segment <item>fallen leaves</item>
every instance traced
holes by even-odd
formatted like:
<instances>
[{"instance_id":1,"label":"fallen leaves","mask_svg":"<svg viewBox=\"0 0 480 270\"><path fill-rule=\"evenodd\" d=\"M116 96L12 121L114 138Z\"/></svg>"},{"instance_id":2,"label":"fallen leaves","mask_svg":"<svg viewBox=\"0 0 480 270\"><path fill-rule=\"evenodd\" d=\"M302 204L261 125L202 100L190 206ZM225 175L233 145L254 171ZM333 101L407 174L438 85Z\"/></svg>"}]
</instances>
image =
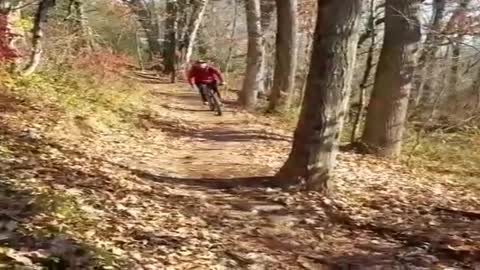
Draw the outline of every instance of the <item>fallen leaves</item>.
<instances>
[{"instance_id":1,"label":"fallen leaves","mask_svg":"<svg viewBox=\"0 0 480 270\"><path fill-rule=\"evenodd\" d=\"M37 267L51 260L80 267L94 266L103 269L327 269L332 267L366 269L370 266L391 269L397 267L443 267L472 266L471 260L479 256L480 230L477 214L480 198L453 179L433 179L414 174L400 165L350 153L341 154L333 183L335 196L329 200L314 193L287 192L272 188L212 188L216 179L273 174L286 158L290 145L288 137L268 123L262 123L253 115L240 113L220 119L211 117L209 112L184 112L185 107L198 109L197 103L184 104L182 99L159 100L154 114L143 118L141 125L147 129L133 133L114 132L91 134L86 138L47 132L41 123L29 128L30 122L1 123L9 133L2 134L0 148L0 178L0 264L6 258L15 264ZM173 103L166 109L160 105L167 102ZM196 177L207 178L197 182Z\"/></svg>"}]
</instances>

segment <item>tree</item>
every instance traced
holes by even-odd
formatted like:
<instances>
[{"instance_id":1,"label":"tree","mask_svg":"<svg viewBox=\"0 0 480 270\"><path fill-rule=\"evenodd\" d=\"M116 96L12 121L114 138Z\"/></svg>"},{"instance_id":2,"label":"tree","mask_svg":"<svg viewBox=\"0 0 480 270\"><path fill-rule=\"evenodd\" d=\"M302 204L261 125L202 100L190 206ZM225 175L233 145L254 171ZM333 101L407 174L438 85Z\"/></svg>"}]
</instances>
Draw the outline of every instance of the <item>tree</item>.
<instances>
[{"instance_id":1,"label":"tree","mask_svg":"<svg viewBox=\"0 0 480 270\"><path fill-rule=\"evenodd\" d=\"M227 79L229 74L232 56L233 51L235 44L235 37L237 33L237 28L238 22L237 24L238 10L238 0L233 0L234 10L233 15L233 19L231 27L231 31L229 39L229 45L227 55L224 66L225 79Z\"/></svg>"},{"instance_id":2,"label":"tree","mask_svg":"<svg viewBox=\"0 0 480 270\"><path fill-rule=\"evenodd\" d=\"M296 183L304 178L308 189L324 192L328 192L328 181L336 159L338 139L343 125L343 119L348 101L356 55L358 37L356 27L361 11L361 0L318 0L317 18L311 62L306 89L299 120L295 131L292 149L286 162L280 170L277 175L282 183L287 184Z\"/></svg>"},{"instance_id":3,"label":"tree","mask_svg":"<svg viewBox=\"0 0 480 270\"><path fill-rule=\"evenodd\" d=\"M368 108L365 129L361 141L366 145L368 150L379 155L389 157L395 157L400 154L407 113L409 98L412 86L417 49L421 38L421 29L419 13L422 0L387 0L385 8L385 32L383 45L376 73L374 87Z\"/></svg>"},{"instance_id":4,"label":"tree","mask_svg":"<svg viewBox=\"0 0 480 270\"><path fill-rule=\"evenodd\" d=\"M357 132L360 128L364 114L365 108L365 101L367 94L367 90L372 71L374 68L374 56L376 44L376 36L377 34L375 21L376 19L376 0L370 0L369 7L369 14L366 27L366 36L370 38L370 43L367 51L367 55L366 59L365 68L359 87L359 95L357 111L353 120L352 125L352 129L350 139L350 141L353 145L357 140ZM359 39L359 49L361 44Z\"/></svg>"},{"instance_id":5,"label":"tree","mask_svg":"<svg viewBox=\"0 0 480 270\"><path fill-rule=\"evenodd\" d=\"M192 28L190 32L189 30L188 37L188 41L186 53L185 58L185 62L187 65L190 61L192 54L198 31L202 22L209 0L198 0L194 2L195 7L192 16L196 19L192 20Z\"/></svg>"},{"instance_id":6,"label":"tree","mask_svg":"<svg viewBox=\"0 0 480 270\"><path fill-rule=\"evenodd\" d=\"M166 11L165 34L165 44L163 52L163 56L164 72L167 74L171 74L172 82L176 81L175 80L176 63L177 49L177 15L178 9L176 0L168 0L166 3Z\"/></svg>"},{"instance_id":7,"label":"tree","mask_svg":"<svg viewBox=\"0 0 480 270\"><path fill-rule=\"evenodd\" d=\"M32 74L36 69L40 62L43 49L42 48L42 40L44 33L44 27L47 21L48 17L48 13L51 8L55 6L56 0L42 0L39 4L37 10L34 20L34 25L32 31L32 45L31 54L29 62L22 72L23 75L26 76Z\"/></svg>"},{"instance_id":8,"label":"tree","mask_svg":"<svg viewBox=\"0 0 480 270\"><path fill-rule=\"evenodd\" d=\"M88 24L88 19L85 14L84 9L84 3L80 0L70 0L68 7L67 19L71 19L74 23L75 31L79 31L81 34L80 40L82 46L86 46L88 49L93 50L95 46L94 40L93 39L93 35L90 27Z\"/></svg>"},{"instance_id":9,"label":"tree","mask_svg":"<svg viewBox=\"0 0 480 270\"><path fill-rule=\"evenodd\" d=\"M414 105L418 106L424 97L425 94L424 91L426 87L431 88L432 84L431 76L429 76L429 72L433 70L435 63L435 56L440 47L439 44L442 38L440 34L442 21L445 15L446 0L433 0L433 14L430 27L430 30L426 36L425 45L420 55L419 63L418 68L420 74L420 78L415 99L414 100Z\"/></svg>"},{"instance_id":10,"label":"tree","mask_svg":"<svg viewBox=\"0 0 480 270\"><path fill-rule=\"evenodd\" d=\"M276 0L277 8L277 25L276 42L275 65L273 86L271 92L268 111L275 111L282 101L285 109L289 108L292 102L293 90L295 82L297 59L297 0ZM286 97L283 101L282 99L282 92Z\"/></svg>"},{"instance_id":11,"label":"tree","mask_svg":"<svg viewBox=\"0 0 480 270\"><path fill-rule=\"evenodd\" d=\"M464 37L463 29L459 29L458 33L453 36L451 45L452 49L451 54L450 72L448 82L448 86L447 88L449 92L449 96L455 105L458 103L458 97L457 93L459 74L460 63L461 51L461 43L463 43ZM456 11L455 11L449 24L451 23L453 24L456 18L465 14L469 4L470 4L471 0L461 0L459 6Z\"/></svg>"},{"instance_id":12,"label":"tree","mask_svg":"<svg viewBox=\"0 0 480 270\"><path fill-rule=\"evenodd\" d=\"M159 24L158 21L157 16L151 6L149 7L146 1L142 0L124 0L129 6L135 14L140 24L144 31L150 51L150 58L153 59L160 57L162 54L160 40Z\"/></svg>"},{"instance_id":13,"label":"tree","mask_svg":"<svg viewBox=\"0 0 480 270\"><path fill-rule=\"evenodd\" d=\"M263 92L263 64L264 50L261 23L260 0L246 0L246 13L247 23L248 39L247 62L246 72L240 96L240 101L245 108L250 110L255 108L257 101L257 92Z\"/></svg>"}]
</instances>

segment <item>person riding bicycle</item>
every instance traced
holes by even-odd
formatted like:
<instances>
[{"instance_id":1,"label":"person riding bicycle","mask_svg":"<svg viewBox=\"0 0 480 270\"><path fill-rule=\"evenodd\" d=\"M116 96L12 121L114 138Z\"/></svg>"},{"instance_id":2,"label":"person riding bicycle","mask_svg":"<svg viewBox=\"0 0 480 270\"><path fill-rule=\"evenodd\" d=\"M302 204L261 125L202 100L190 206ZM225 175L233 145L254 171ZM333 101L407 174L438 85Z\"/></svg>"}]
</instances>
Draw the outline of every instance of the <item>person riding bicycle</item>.
<instances>
[{"instance_id":1,"label":"person riding bicycle","mask_svg":"<svg viewBox=\"0 0 480 270\"><path fill-rule=\"evenodd\" d=\"M197 60L190 70L188 71L187 78L188 82L192 87L195 86L200 91L201 98L204 104L208 104L207 99L203 90L206 87L208 87L216 93L221 100L220 94L218 90L218 85L223 85L224 81L223 77L220 71L203 60Z\"/></svg>"}]
</instances>

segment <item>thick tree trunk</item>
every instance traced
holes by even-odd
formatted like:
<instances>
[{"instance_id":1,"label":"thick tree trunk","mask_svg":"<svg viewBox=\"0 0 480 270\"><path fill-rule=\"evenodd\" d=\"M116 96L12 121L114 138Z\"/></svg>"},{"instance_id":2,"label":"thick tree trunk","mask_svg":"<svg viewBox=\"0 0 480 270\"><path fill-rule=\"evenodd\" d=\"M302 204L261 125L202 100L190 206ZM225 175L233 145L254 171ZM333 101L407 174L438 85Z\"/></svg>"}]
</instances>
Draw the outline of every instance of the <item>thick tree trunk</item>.
<instances>
[{"instance_id":1,"label":"thick tree trunk","mask_svg":"<svg viewBox=\"0 0 480 270\"><path fill-rule=\"evenodd\" d=\"M34 22L32 33L32 46L30 58L29 62L22 72L22 75L27 76L33 73L39 65L43 51L42 46L42 40L44 33L44 27L47 21L49 9L55 6L55 0L42 0L39 4L35 17Z\"/></svg>"},{"instance_id":2,"label":"thick tree trunk","mask_svg":"<svg viewBox=\"0 0 480 270\"><path fill-rule=\"evenodd\" d=\"M416 55L421 36L421 25L418 17L422 0L386 0L386 16L384 41L377 69L374 87L368 108L367 117L362 140L369 150L381 156L395 157L400 154L407 113L409 98L412 86Z\"/></svg>"},{"instance_id":3,"label":"thick tree trunk","mask_svg":"<svg viewBox=\"0 0 480 270\"><path fill-rule=\"evenodd\" d=\"M270 96L269 111L274 111L280 108L282 110L290 108L293 96L293 89L295 84L295 80L297 61L297 0L276 0L277 6L277 30L276 39L275 62L273 85ZM282 92L285 97L286 98L282 99Z\"/></svg>"},{"instance_id":4,"label":"thick tree trunk","mask_svg":"<svg viewBox=\"0 0 480 270\"><path fill-rule=\"evenodd\" d=\"M305 69L306 70L302 71L301 85L299 97L296 105L300 106L300 108L303 101L308 80L308 68L310 65L311 56L313 44L313 33L308 33L306 40L305 51L305 56L306 60L304 62Z\"/></svg>"},{"instance_id":5,"label":"thick tree trunk","mask_svg":"<svg viewBox=\"0 0 480 270\"><path fill-rule=\"evenodd\" d=\"M168 0L166 4L166 12L167 14L165 30L165 44L163 56L164 63L164 70L165 74L172 74L172 82L175 75L176 67L176 58L177 36L177 4L175 0Z\"/></svg>"},{"instance_id":6,"label":"thick tree trunk","mask_svg":"<svg viewBox=\"0 0 480 270\"><path fill-rule=\"evenodd\" d=\"M264 50L261 23L261 16L259 0L246 0L246 11L247 23L248 39L247 62L247 67L240 98L241 104L247 109L252 111L255 107L257 102L257 92L263 92Z\"/></svg>"},{"instance_id":7,"label":"thick tree trunk","mask_svg":"<svg viewBox=\"0 0 480 270\"><path fill-rule=\"evenodd\" d=\"M162 47L160 43L160 39L159 26L156 14L150 10L145 1L141 0L123 0L127 2L137 17L137 18L145 33L148 45L151 53L150 57L153 59L159 58L162 54Z\"/></svg>"},{"instance_id":8,"label":"thick tree trunk","mask_svg":"<svg viewBox=\"0 0 480 270\"><path fill-rule=\"evenodd\" d=\"M194 14L192 14L196 17L193 23L193 28L189 34L189 39L185 57L185 63L189 64L192 54L193 54L193 50L197 35L199 29L206 11L207 6L209 2L209 0L196 0L201 2L197 4L201 6L200 7L198 13Z\"/></svg>"},{"instance_id":9,"label":"thick tree trunk","mask_svg":"<svg viewBox=\"0 0 480 270\"><path fill-rule=\"evenodd\" d=\"M356 26L361 12L361 0L336 0L332 1L318 0L318 12L311 63L307 86L299 121L294 136L293 146L287 161L279 171L278 176L283 185L296 183L300 180L305 180L308 189L323 192L328 192L328 182L336 159L338 139L343 125L343 119L348 101L355 62L358 38Z\"/></svg>"}]
</instances>

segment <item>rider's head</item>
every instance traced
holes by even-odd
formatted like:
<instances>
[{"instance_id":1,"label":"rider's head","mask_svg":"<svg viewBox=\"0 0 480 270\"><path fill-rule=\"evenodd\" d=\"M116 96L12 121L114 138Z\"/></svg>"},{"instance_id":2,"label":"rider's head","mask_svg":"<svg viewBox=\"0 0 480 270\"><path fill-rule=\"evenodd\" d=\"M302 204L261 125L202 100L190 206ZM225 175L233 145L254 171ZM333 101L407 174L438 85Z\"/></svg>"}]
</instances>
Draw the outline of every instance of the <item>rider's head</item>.
<instances>
[{"instance_id":1,"label":"rider's head","mask_svg":"<svg viewBox=\"0 0 480 270\"><path fill-rule=\"evenodd\" d=\"M204 60L197 60L196 63L197 66L203 69L208 67L208 63Z\"/></svg>"}]
</instances>

